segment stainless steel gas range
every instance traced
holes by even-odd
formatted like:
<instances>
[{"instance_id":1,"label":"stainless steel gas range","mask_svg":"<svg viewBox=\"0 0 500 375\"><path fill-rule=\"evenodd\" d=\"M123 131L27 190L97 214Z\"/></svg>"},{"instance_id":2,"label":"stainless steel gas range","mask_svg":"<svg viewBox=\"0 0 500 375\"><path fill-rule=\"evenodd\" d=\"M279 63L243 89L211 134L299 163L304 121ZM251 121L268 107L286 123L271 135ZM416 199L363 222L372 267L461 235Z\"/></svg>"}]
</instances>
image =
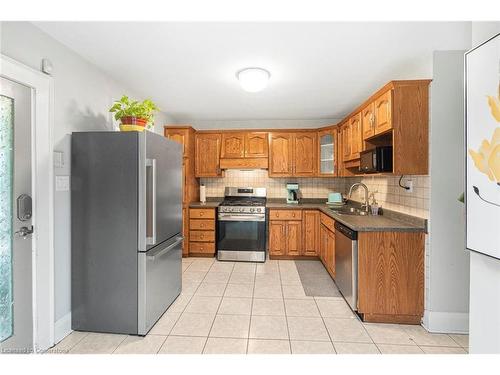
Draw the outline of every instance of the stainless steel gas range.
<instances>
[{"instance_id":1,"label":"stainless steel gas range","mask_svg":"<svg viewBox=\"0 0 500 375\"><path fill-rule=\"evenodd\" d=\"M225 200L218 206L217 239L217 260L265 262L266 256L266 188L236 187L225 187Z\"/></svg>"}]
</instances>

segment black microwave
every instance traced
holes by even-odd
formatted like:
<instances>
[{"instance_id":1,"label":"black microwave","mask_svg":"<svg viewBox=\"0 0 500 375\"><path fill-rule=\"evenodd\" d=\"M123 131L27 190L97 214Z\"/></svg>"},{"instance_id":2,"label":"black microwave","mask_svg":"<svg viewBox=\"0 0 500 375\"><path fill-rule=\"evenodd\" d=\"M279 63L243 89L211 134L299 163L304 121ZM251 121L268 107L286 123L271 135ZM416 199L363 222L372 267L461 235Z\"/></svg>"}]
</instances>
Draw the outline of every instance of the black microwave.
<instances>
[{"instance_id":1,"label":"black microwave","mask_svg":"<svg viewBox=\"0 0 500 375\"><path fill-rule=\"evenodd\" d=\"M393 166L393 146L386 146L384 147L376 147L372 149L364 151L360 153L360 172L365 173L392 172Z\"/></svg>"}]
</instances>

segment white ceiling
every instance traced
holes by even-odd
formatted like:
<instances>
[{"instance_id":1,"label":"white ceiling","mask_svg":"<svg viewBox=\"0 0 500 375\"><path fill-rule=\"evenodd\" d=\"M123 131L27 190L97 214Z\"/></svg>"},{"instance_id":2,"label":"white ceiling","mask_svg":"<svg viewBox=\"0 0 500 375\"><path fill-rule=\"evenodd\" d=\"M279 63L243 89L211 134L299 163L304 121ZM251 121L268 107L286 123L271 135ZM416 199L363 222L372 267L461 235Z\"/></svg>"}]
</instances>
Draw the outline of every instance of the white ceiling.
<instances>
[{"instance_id":1,"label":"white ceiling","mask_svg":"<svg viewBox=\"0 0 500 375\"><path fill-rule=\"evenodd\" d=\"M327 23L165 23L111 22L35 22L37 26L106 72L115 79L158 102L161 109L180 121L215 119L302 119L341 118L383 84L392 79L432 78L432 51L438 50L468 49L471 41L471 22L369 23L365 22ZM248 66L258 66L269 70L272 76L268 88L261 93L246 93L240 88L235 76L236 71Z\"/></svg>"}]
</instances>

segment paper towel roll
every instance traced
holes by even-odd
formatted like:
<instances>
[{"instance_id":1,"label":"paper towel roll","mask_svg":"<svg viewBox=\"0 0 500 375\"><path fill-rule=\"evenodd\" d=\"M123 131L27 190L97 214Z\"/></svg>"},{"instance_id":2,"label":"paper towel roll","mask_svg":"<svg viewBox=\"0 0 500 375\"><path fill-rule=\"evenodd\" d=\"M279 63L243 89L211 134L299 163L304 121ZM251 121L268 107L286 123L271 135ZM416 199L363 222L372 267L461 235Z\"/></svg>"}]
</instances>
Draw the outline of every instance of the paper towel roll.
<instances>
[{"instance_id":1,"label":"paper towel roll","mask_svg":"<svg viewBox=\"0 0 500 375\"><path fill-rule=\"evenodd\" d=\"M200 185L200 202L205 203L206 201L206 189L205 185Z\"/></svg>"}]
</instances>

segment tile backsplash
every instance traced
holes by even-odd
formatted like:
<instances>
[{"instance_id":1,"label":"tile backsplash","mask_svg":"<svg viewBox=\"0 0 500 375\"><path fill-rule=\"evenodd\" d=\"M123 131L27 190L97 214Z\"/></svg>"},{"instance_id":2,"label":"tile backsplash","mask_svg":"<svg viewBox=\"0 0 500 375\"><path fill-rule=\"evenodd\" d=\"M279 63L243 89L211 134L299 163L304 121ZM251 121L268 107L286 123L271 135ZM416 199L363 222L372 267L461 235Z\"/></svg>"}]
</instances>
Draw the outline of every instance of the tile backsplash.
<instances>
[{"instance_id":1,"label":"tile backsplash","mask_svg":"<svg viewBox=\"0 0 500 375\"><path fill-rule=\"evenodd\" d=\"M369 192L373 192L380 206L393 210L428 219L429 205L429 176L411 176L403 178L403 184L409 179L413 179L413 192L410 193L398 186L399 177L385 176L375 176L340 178L269 178L267 170L226 170L224 178L201 178L200 183L206 186L208 197L224 197L224 186L236 186L267 187L268 198L286 198L286 182L298 182L303 198L322 198L327 199L328 193L336 191L346 194L353 183L361 182L367 185ZM364 193L362 189L358 189L353 193L352 200L362 201Z\"/></svg>"}]
</instances>

